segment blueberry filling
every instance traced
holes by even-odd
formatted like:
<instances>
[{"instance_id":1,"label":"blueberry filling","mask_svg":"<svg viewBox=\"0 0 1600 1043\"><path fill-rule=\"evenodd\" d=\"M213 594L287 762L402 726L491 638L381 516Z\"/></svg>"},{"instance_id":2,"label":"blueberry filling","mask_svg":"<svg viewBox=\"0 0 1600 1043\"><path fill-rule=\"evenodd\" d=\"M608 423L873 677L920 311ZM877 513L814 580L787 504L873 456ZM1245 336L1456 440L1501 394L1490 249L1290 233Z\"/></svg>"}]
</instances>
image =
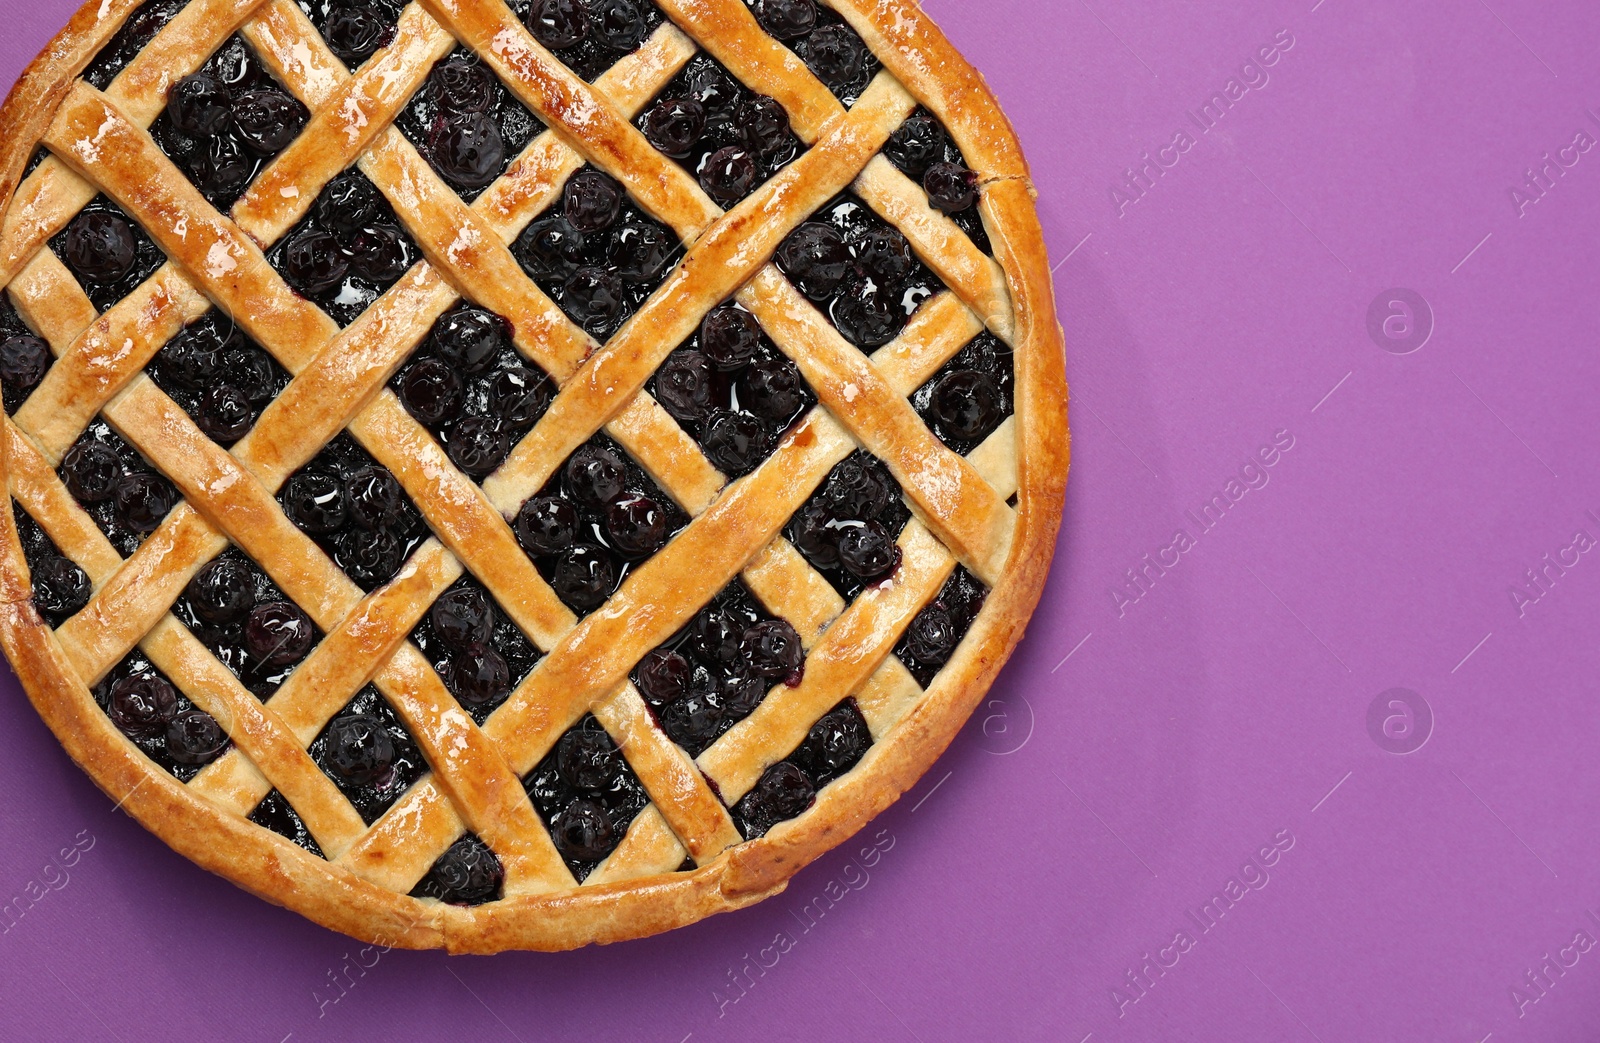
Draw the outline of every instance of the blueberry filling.
<instances>
[{"instance_id":1,"label":"blueberry filling","mask_svg":"<svg viewBox=\"0 0 1600 1043\"><path fill-rule=\"evenodd\" d=\"M630 570L657 553L689 521L686 515L613 440L598 434L574 452L538 494L523 504L512 525L518 540L560 599L581 617L601 605L618 588Z\"/></svg>"},{"instance_id":2,"label":"blueberry filling","mask_svg":"<svg viewBox=\"0 0 1600 1043\"><path fill-rule=\"evenodd\" d=\"M460 47L436 64L421 89L399 115L397 124L439 175L469 203L504 173L509 165L543 128L543 124L503 86L491 69L466 48Z\"/></svg>"},{"instance_id":3,"label":"blueberry filling","mask_svg":"<svg viewBox=\"0 0 1600 1043\"><path fill-rule=\"evenodd\" d=\"M311 652L322 635L307 613L294 604L241 549L230 548L195 572L172 611L251 692L263 700L275 692L299 663Z\"/></svg>"},{"instance_id":4,"label":"blueberry filling","mask_svg":"<svg viewBox=\"0 0 1600 1043\"><path fill-rule=\"evenodd\" d=\"M360 588L370 592L390 580L429 533L421 515L393 474L373 460L348 434L342 433L282 486L277 498L289 520L318 543Z\"/></svg>"},{"instance_id":5,"label":"blueberry filling","mask_svg":"<svg viewBox=\"0 0 1600 1043\"><path fill-rule=\"evenodd\" d=\"M470 833L459 838L434 864L429 872L411 893L412 897L433 898L452 905L465 906L479 905L499 899L502 895L504 871L499 859L481 839Z\"/></svg>"},{"instance_id":6,"label":"blueberry filling","mask_svg":"<svg viewBox=\"0 0 1600 1043\"><path fill-rule=\"evenodd\" d=\"M421 259L421 253L378 188L354 167L332 180L319 196L309 215L268 253L268 260L297 292L320 306L341 325L347 327Z\"/></svg>"},{"instance_id":7,"label":"blueberry filling","mask_svg":"<svg viewBox=\"0 0 1600 1043\"><path fill-rule=\"evenodd\" d=\"M58 473L68 490L124 558L131 556L181 500L178 490L143 459L141 455L102 420L96 418L63 457Z\"/></svg>"},{"instance_id":8,"label":"blueberry filling","mask_svg":"<svg viewBox=\"0 0 1600 1043\"><path fill-rule=\"evenodd\" d=\"M920 305L944 287L918 259L904 235L878 217L856 197L848 193L838 197L782 240L774 261L802 293L824 311L848 341L864 350L874 349L894 340Z\"/></svg>"},{"instance_id":9,"label":"blueberry filling","mask_svg":"<svg viewBox=\"0 0 1600 1043\"><path fill-rule=\"evenodd\" d=\"M74 275L97 310L106 311L154 274L168 259L138 224L104 195L98 196L50 240L51 249Z\"/></svg>"},{"instance_id":10,"label":"blueberry filling","mask_svg":"<svg viewBox=\"0 0 1600 1043\"><path fill-rule=\"evenodd\" d=\"M188 782L206 765L220 757L231 744L225 731L212 716L194 706L160 670L136 649L90 690L92 695L120 732L156 763L183 782Z\"/></svg>"},{"instance_id":11,"label":"blueberry filling","mask_svg":"<svg viewBox=\"0 0 1600 1043\"><path fill-rule=\"evenodd\" d=\"M263 168L296 138L309 119L308 109L276 82L240 36L234 36L197 72L177 81L168 91L166 110L149 129L154 140L212 205L223 212L231 208Z\"/></svg>"},{"instance_id":12,"label":"blueberry filling","mask_svg":"<svg viewBox=\"0 0 1600 1043\"><path fill-rule=\"evenodd\" d=\"M771 35L781 40L802 59L810 69L846 107L854 105L882 65L856 32L832 9L814 0L747 0L762 27Z\"/></svg>"},{"instance_id":13,"label":"blueberry filling","mask_svg":"<svg viewBox=\"0 0 1600 1043\"><path fill-rule=\"evenodd\" d=\"M518 441L544 413L557 392L556 386L540 368L520 355L512 345L510 323L493 313L462 303L441 317L416 353L391 381L391 386L409 413L436 435L457 468L479 481L500 467Z\"/></svg>"},{"instance_id":14,"label":"blueberry filling","mask_svg":"<svg viewBox=\"0 0 1600 1043\"><path fill-rule=\"evenodd\" d=\"M584 80L592 82L622 58L637 50L665 20L660 10L648 0L512 0L510 7L522 20L535 39Z\"/></svg>"},{"instance_id":15,"label":"blueberry filling","mask_svg":"<svg viewBox=\"0 0 1600 1043\"><path fill-rule=\"evenodd\" d=\"M226 448L251 430L262 409L282 392L291 379L284 369L220 311L213 309L178 333L157 354L146 371L153 381L186 411L202 432Z\"/></svg>"},{"instance_id":16,"label":"blueberry filling","mask_svg":"<svg viewBox=\"0 0 1600 1043\"><path fill-rule=\"evenodd\" d=\"M411 638L431 663L445 685L480 725L528 675L542 656L484 587L469 575L461 578L437 599L412 632Z\"/></svg>"},{"instance_id":17,"label":"blueberry filling","mask_svg":"<svg viewBox=\"0 0 1600 1043\"><path fill-rule=\"evenodd\" d=\"M122 27L86 67L82 77L97 89L104 91L116 77L187 4L190 0L148 0L131 14Z\"/></svg>"},{"instance_id":18,"label":"blueberry filling","mask_svg":"<svg viewBox=\"0 0 1600 1043\"><path fill-rule=\"evenodd\" d=\"M790 425L817 402L799 369L771 343L751 314L731 303L710 311L693 338L669 356L647 386L668 413L699 443L714 466L733 479L748 473L769 455Z\"/></svg>"},{"instance_id":19,"label":"blueberry filling","mask_svg":"<svg viewBox=\"0 0 1600 1043\"><path fill-rule=\"evenodd\" d=\"M635 122L651 144L693 174L709 197L725 209L731 209L805 149L791 129L786 111L773 99L750 91L709 55L697 53Z\"/></svg>"},{"instance_id":20,"label":"blueberry filling","mask_svg":"<svg viewBox=\"0 0 1600 1043\"><path fill-rule=\"evenodd\" d=\"M92 594L91 580L80 567L60 553L59 549L46 532L22 509L21 505L13 501L13 516L16 529L32 581L34 606L53 629L86 606Z\"/></svg>"},{"instance_id":21,"label":"blueberry filling","mask_svg":"<svg viewBox=\"0 0 1600 1043\"><path fill-rule=\"evenodd\" d=\"M512 251L532 279L546 292L575 324L602 341L610 337L637 310L664 279L683 252L680 241L670 229L646 215L616 181L594 167L586 167L569 177L560 202L530 224L516 241Z\"/></svg>"},{"instance_id":22,"label":"blueberry filling","mask_svg":"<svg viewBox=\"0 0 1600 1043\"><path fill-rule=\"evenodd\" d=\"M580 882L619 845L633 819L649 804L649 797L618 747L593 715L587 715L559 739L554 748L524 779L525 789L550 831L558 852Z\"/></svg>"},{"instance_id":23,"label":"blueberry filling","mask_svg":"<svg viewBox=\"0 0 1600 1043\"><path fill-rule=\"evenodd\" d=\"M13 305L9 294L0 293L0 387L6 415L14 414L43 380L54 360L48 345L28 328Z\"/></svg>"},{"instance_id":24,"label":"blueberry filling","mask_svg":"<svg viewBox=\"0 0 1600 1043\"><path fill-rule=\"evenodd\" d=\"M939 121L924 108L919 108L895 132L884 146L883 155L906 175L925 187L931 205L949 215L984 253L992 253L991 245L977 207L977 176L966 163L962 153Z\"/></svg>"},{"instance_id":25,"label":"blueberry filling","mask_svg":"<svg viewBox=\"0 0 1600 1043\"><path fill-rule=\"evenodd\" d=\"M632 680L670 738L696 757L741 720L749 716L776 684L798 685L804 676L804 652L798 632L788 621L769 615L737 580L700 611L679 633L646 655L634 669Z\"/></svg>"},{"instance_id":26,"label":"blueberry filling","mask_svg":"<svg viewBox=\"0 0 1600 1043\"><path fill-rule=\"evenodd\" d=\"M858 449L833 469L825 481L792 518L786 530L787 537L813 567L819 571L848 601L868 586L890 577L902 559L896 540L911 516L902 499L902 490L884 463Z\"/></svg>"},{"instance_id":27,"label":"blueberry filling","mask_svg":"<svg viewBox=\"0 0 1600 1043\"><path fill-rule=\"evenodd\" d=\"M352 71L361 66L374 54L394 41L402 4L389 0L298 0L299 5L325 40L330 50Z\"/></svg>"},{"instance_id":28,"label":"blueberry filling","mask_svg":"<svg viewBox=\"0 0 1600 1043\"><path fill-rule=\"evenodd\" d=\"M325 728L309 748L309 753L353 805L366 824L371 825L428 771L428 765L408 730L375 687L370 684L362 688L349 703Z\"/></svg>"},{"instance_id":29,"label":"blueberry filling","mask_svg":"<svg viewBox=\"0 0 1600 1043\"><path fill-rule=\"evenodd\" d=\"M754 839L763 835L779 822L797 817L813 805L818 791L853 768L873 743L871 732L854 699L850 697L821 718L812 728L803 742L785 759L769 767L750 791L734 805L732 817L746 839Z\"/></svg>"},{"instance_id":30,"label":"blueberry filling","mask_svg":"<svg viewBox=\"0 0 1600 1043\"><path fill-rule=\"evenodd\" d=\"M320 858L325 856L303 821L280 792L274 789L252 811L248 818L250 822L285 837L294 843Z\"/></svg>"},{"instance_id":31,"label":"blueberry filling","mask_svg":"<svg viewBox=\"0 0 1600 1043\"><path fill-rule=\"evenodd\" d=\"M925 689L954 653L986 600L987 587L963 567L958 567L935 598L915 616L895 648L895 654Z\"/></svg>"},{"instance_id":32,"label":"blueberry filling","mask_svg":"<svg viewBox=\"0 0 1600 1043\"><path fill-rule=\"evenodd\" d=\"M963 455L969 453L990 436L1013 411L1013 356L1011 348L986 331L964 347L929 380L911 395L912 405L937 436L952 450Z\"/></svg>"}]
</instances>

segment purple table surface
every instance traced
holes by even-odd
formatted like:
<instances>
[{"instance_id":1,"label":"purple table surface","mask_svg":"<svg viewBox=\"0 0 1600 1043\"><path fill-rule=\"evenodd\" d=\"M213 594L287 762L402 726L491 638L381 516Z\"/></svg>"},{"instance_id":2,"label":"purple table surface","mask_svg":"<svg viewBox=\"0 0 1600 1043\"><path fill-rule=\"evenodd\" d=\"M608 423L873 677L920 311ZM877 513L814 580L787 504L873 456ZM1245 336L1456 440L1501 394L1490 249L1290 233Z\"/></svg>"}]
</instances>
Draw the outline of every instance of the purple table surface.
<instances>
[{"instance_id":1,"label":"purple table surface","mask_svg":"<svg viewBox=\"0 0 1600 1043\"><path fill-rule=\"evenodd\" d=\"M863 835L880 856L834 852L767 904L651 940L571 954L471 958L366 950L197 870L117 812L61 751L7 675L0 703L0 901L41 882L47 895L0 936L4 1038L302 1040L364 1038L713 1040L828 1038L906 1039L1568 1041L1600 1024L1600 834L1589 817L1599 785L1596 628L1600 615L1600 486L1593 403L1600 376L1594 297L1600 196L1600 7L1580 2L1307 0L1202 4L1096 0L928 0L927 7L990 80L1019 128L1035 171L1069 348L1077 448L1059 554L1031 633L978 715L924 781ZM68 16L74 0L11 5L0 60L11 78ZM81 850L66 872L52 861L76 842Z\"/></svg>"}]
</instances>

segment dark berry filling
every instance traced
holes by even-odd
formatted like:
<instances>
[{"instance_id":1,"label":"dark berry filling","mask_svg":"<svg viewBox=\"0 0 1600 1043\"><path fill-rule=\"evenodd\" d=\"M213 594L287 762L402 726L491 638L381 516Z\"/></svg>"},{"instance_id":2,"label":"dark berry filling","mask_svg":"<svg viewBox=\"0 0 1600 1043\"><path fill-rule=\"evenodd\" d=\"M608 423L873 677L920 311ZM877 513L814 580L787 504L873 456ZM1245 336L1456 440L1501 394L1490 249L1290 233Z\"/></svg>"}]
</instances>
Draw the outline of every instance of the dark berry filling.
<instances>
[{"instance_id":1,"label":"dark berry filling","mask_svg":"<svg viewBox=\"0 0 1600 1043\"><path fill-rule=\"evenodd\" d=\"M561 600L581 617L604 603L620 585L630 570L649 558L689 522L687 516L621 447L604 435L596 435L572 454L541 491L522 506L512 525L520 543Z\"/></svg>"},{"instance_id":2,"label":"dark berry filling","mask_svg":"<svg viewBox=\"0 0 1600 1043\"><path fill-rule=\"evenodd\" d=\"M370 684L361 689L348 705L330 721L308 750L311 756L345 795L368 825L372 824L430 769L408 730L376 688Z\"/></svg>"},{"instance_id":3,"label":"dark berry filling","mask_svg":"<svg viewBox=\"0 0 1600 1043\"><path fill-rule=\"evenodd\" d=\"M513 0L510 4L537 41L586 81L593 81L623 57L637 50L664 21L664 16L651 0Z\"/></svg>"},{"instance_id":4,"label":"dark berry filling","mask_svg":"<svg viewBox=\"0 0 1600 1043\"><path fill-rule=\"evenodd\" d=\"M104 91L116 77L187 4L190 0L148 0L129 16L127 21L87 66L83 74L84 79L97 89Z\"/></svg>"},{"instance_id":5,"label":"dark berry filling","mask_svg":"<svg viewBox=\"0 0 1600 1043\"><path fill-rule=\"evenodd\" d=\"M323 636L307 613L294 604L249 557L237 548L230 548L196 572L171 610L255 696L264 699L274 693Z\"/></svg>"},{"instance_id":6,"label":"dark berry filling","mask_svg":"<svg viewBox=\"0 0 1600 1043\"><path fill-rule=\"evenodd\" d=\"M411 893L412 897L437 899L448 904L463 906L479 905L501 898L504 879L503 866L490 848L477 836L469 833L460 838L434 863L429 872Z\"/></svg>"},{"instance_id":7,"label":"dark berry filling","mask_svg":"<svg viewBox=\"0 0 1600 1043\"><path fill-rule=\"evenodd\" d=\"M788 621L768 615L741 582L735 581L699 612L680 632L645 656L635 668L631 678L669 737L696 757L728 730L752 713L775 684L799 685L804 673L804 652L798 632Z\"/></svg>"},{"instance_id":8,"label":"dark berry filling","mask_svg":"<svg viewBox=\"0 0 1600 1043\"><path fill-rule=\"evenodd\" d=\"M948 661L965 636L987 597L987 587L963 567L958 567L941 590L938 596L913 618L895 649L895 654L925 689L939 671Z\"/></svg>"},{"instance_id":9,"label":"dark berry filling","mask_svg":"<svg viewBox=\"0 0 1600 1043\"><path fill-rule=\"evenodd\" d=\"M647 385L652 394L705 451L712 464L733 479L751 472L769 455L789 426L817 401L798 368L771 343L752 315L731 302L709 312L693 338L669 356Z\"/></svg>"},{"instance_id":10,"label":"dark berry filling","mask_svg":"<svg viewBox=\"0 0 1600 1043\"><path fill-rule=\"evenodd\" d=\"M103 313L126 296L158 270L168 259L139 225L106 196L98 196L63 229L50 240L51 249L73 274L96 309Z\"/></svg>"},{"instance_id":11,"label":"dark berry filling","mask_svg":"<svg viewBox=\"0 0 1600 1043\"><path fill-rule=\"evenodd\" d=\"M734 821L747 839L754 839L763 835L779 822L797 817L813 804L818 791L853 768L873 744L871 732L854 699L848 698L814 724L803 743L785 759L768 768L757 783L733 808Z\"/></svg>"},{"instance_id":12,"label":"dark berry filling","mask_svg":"<svg viewBox=\"0 0 1600 1043\"><path fill-rule=\"evenodd\" d=\"M648 216L631 200L618 182L595 168L587 167L571 175L560 202L529 225L516 242L512 250L531 278L555 301L573 322L601 341L615 333L661 283L681 255L682 245L671 230Z\"/></svg>"},{"instance_id":13,"label":"dark berry filling","mask_svg":"<svg viewBox=\"0 0 1600 1043\"><path fill-rule=\"evenodd\" d=\"M205 766L220 757L231 744L225 731L213 717L193 705L141 652L134 650L90 691L117 729L150 758L181 781L188 782Z\"/></svg>"},{"instance_id":14,"label":"dark berry filling","mask_svg":"<svg viewBox=\"0 0 1600 1043\"><path fill-rule=\"evenodd\" d=\"M493 313L462 303L443 315L409 362L391 379L391 386L409 413L436 435L455 465L478 481L500 467L516 443L546 411L558 388L542 370L519 354L513 346L511 324Z\"/></svg>"},{"instance_id":15,"label":"dark berry filling","mask_svg":"<svg viewBox=\"0 0 1600 1043\"><path fill-rule=\"evenodd\" d=\"M393 42L402 5L394 0L298 0L299 5L322 35L333 53L352 71L364 64L373 54Z\"/></svg>"},{"instance_id":16,"label":"dark berry filling","mask_svg":"<svg viewBox=\"0 0 1600 1043\"><path fill-rule=\"evenodd\" d=\"M853 29L830 8L813 0L752 0L751 5L758 21L768 33L785 42L846 107L853 106L881 67L880 63Z\"/></svg>"},{"instance_id":17,"label":"dark berry filling","mask_svg":"<svg viewBox=\"0 0 1600 1043\"><path fill-rule=\"evenodd\" d=\"M174 83L168 91L166 110L149 129L155 142L215 208L226 212L265 166L294 140L310 118L307 108L277 83L240 35L229 39L200 70Z\"/></svg>"},{"instance_id":18,"label":"dark berry filling","mask_svg":"<svg viewBox=\"0 0 1600 1043\"><path fill-rule=\"evenodd\" d=\"M435 65L425 83L397 118L397 124L443 179L469 203L504 173L509 165L543 128L543 124L503 86L490 68L468 49L461 47Z\"/></svg>"},{"instance_id":19,"label":"dark berry filling","mask_svg":"<svg viewBox=\"0 0 1600 1043\"><path fill-rule=\"evenodd\" d=\"M14 414L43 380L54 360L48 345L28 328L13 305L9 294L0 293L0 387L6 415Z\"/></svg>"},{"instance_id":20,"label":"dark berry filling","mask_svg":"<svg viewBox=\"0 0 1600 1043\"><path fill-rule=\"evenodd\" d=\"M354 167L332 180L319 196L309 215L268 253L268 260L296 291L318 304L341 325L348 326L421 259L421 253L378 188Z\"/></svg>"},{"instance_id":21,"label":"dark berry filling","mask_svg":"<svg viewBox=\"0 0 1600 1043\"><path fill-rule=\"evenodd\" d=\"M524 779L525 788L551 833L558 852L580 882L619 845L633 819L649 804L649 797L620 750L595 717L587 715L559 739L554 748Z\"/></svg>"},{"instance_id":22,"label":"dark berry filling","mask_svg":"<svg viewBox=\"0 0 1600 1043\"><path fill-rule=\"evenodd\" d=\"M36 149L24 169L22 176L23 181L42 165L44 161L50 154L47 148L41 147Z\"/></svg>"},{"instance_id":23,"label":"dark berry filling","mask_svg":"<svg viewBox=\"0 0 1600 1043\"><path fill-rule=\"evenodd\" d=\"M985 331L964 347L929 380L911 395L911 403L938 438L956 453L966 455L987 439L1014 410L1013 392L1014 380L1012 350L991 334Z\"/></svg>"},{"instance_id":24,"label":"dark berry filling","mask_svg":"<svg viewBox=\"0 0 1600 1043\"><path fill-rule=\"evenodd\" d=\"M181 499L178 490L102 420L96 418L63 457L58 473L69 491L123 557L130 557Z\"/></svg>"},{"instance_id":25,"label":"dark berry filling","mask_svg":"<svg viewBox=\"0 0 1600 1043\"><path fill-rule=\"evenodd\" d=\"M446 686L481 726L530 672L542 656L482 585L468 574L442 594L412 632L411 639L427 657Z\"/></svg>"},{"instance_id":26,"label":"dark berry filling","mask_svg":"<svg viewBox=\"0 0 1600 1043\"><path fill-rule=\"evenodd\" d=\"M282 486L277 498L289 520L318 543L359 587L370 592L390 580L429 533L421 515L393 474L379 464L347 434L342 433Z\"/></svg>"},{"instance_id":27,"label":"dark berry filling","mask_svg":"<svg viewBox=\"0 0 1600 1043\"><path fill-rule=\"evenodd\" d=\"M860 449L836 466L825 481L792 518L786 530L789 539L804 557L849 601L866 587L892 576L902 557L896 541L911 515L903 502L901 487L883 463Z\"/></svg>"},{"instance_id":28,"label":"dark berry filling","mask_svg":"<svg viewBox=\"0 0 1600 1043\"><path fill-rule=\"evenodd\" d=\"M227 448L249 431L266 405L278 396L289 383L289 375L270 354L259 347L224 314L214 309L179 332L154 358L146 371L155 383L184 409L206 435Z\"/></svg>"},{"instance_id":29,"label":"dark berry filling","mask_svg":"<svg viewBox=\"0 0 1600 1043\"><path fill-rule=\"evenodd\" d=\"M280 792L274 789L256 807L247 818L250 822L279 834L320 858L325 856L303 821Z\"/></svg>"},{"instance_id":30,"label":"dark berry filling","mask_svg":"<svg viewBox=\"0 0 1600 1043\"><path fill-rule=\"evenodd\" d=\"M920 108L896 130L884 147L883 155L906 175L923 186L928 193L930 204L950 216L983 252L992 253L991 245L977 207L977 175L968 167L962 154L941 123L926 109Z\"/></svg>"},{"instance_id":31,"label":"dark berry filling","mask_svg":"<svg viewBox=\"0 0 1600 1043\"><path fill-rule=\"evenodd\" d=\"M46 532L22 508L20 504L13 501L13 519L32 581L34 606L53 629L86 606L92 593L91 580L80 567L60 553L59 549Z\"/></svg>"},{"instance_id":32,"label":"dark berry filling","mask_svg":"<svg viewBox=\"0 0 1600 1043\"><path fill-rule=\"evenodd\" d=\"M869 351L894 340L920 305L944 287L915 255L904 235L878 217L856 197L848 193L837 198L787 236L776 251L775 262L802 293L822 309L849 342Z\"/></svg>"},{"instance_id":33,"label":"dark berry filling","mask_svg":"<svg viewBox=\"0 0 1600 1043\"><path fill-rule=\"evenodd\" d=\"M635 121L650 143L694 175L707 194L724 209L731 209L805 149L792 132L786 112L774 99L750 91L707 54L697 54Z\"/></svg>"}]
</instances>

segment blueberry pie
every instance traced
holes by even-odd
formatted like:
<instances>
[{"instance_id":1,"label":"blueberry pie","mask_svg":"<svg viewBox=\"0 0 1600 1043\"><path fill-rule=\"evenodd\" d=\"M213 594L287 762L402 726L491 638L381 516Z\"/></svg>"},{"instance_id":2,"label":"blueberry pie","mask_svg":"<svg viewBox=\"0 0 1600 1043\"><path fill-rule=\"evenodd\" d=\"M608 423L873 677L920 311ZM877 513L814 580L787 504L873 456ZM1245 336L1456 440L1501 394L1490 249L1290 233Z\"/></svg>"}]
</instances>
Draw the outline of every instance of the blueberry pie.
<instances>
[{"instance_id":1,"label":"blueberry pie","mask_svg":"<svg viewBox=\"0 0 1600 1043\"><path fill-rule=\"evenodd\" d=\"M989 90L910 0L92 0L26 74L0 112L0 452L13 510L0 513L0 641L42 717L109 796L192 861L331 928L381 944L478 952L567 948L652 934L766 898L911 787L965 722L1018 640L1040 594L1059 524L1068 457L1062 346L1026 164Z\"/></svg>"}]
</instances>

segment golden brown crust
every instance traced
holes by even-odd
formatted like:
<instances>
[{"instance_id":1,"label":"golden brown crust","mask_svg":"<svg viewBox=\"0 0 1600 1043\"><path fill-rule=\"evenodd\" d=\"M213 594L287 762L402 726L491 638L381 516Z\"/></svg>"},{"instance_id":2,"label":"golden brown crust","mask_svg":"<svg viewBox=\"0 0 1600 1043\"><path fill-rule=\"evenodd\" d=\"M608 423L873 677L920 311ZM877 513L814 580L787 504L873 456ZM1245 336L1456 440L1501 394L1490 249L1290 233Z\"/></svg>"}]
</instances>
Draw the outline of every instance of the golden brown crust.
<instances>
[{"instance_id":1,"label":"golden brown crust","mask_svg":"<svg viewBox=\"0 0 1600 1043\"><path fill-rule=\"evenodd\" d=\"M468 952L566 948L648 935L762 900L897 799L949 744L1013 649L1041 593L1059 522L1069 455L1061 336L1025 160L992 94L912 0L830 0L886 65L869 96L847 113L790 52L764 36L742 0L661 0L672 19L637 56L591 86L570 75L492 0L426 0L407 9L400 44L353 79L334 62L289 0L198 0L134 71L101 94L75 78L139 0L93 0L31 66L0 110L0 280L59 357L47 390L3 426L0 465L15 498L88 570L96 590L90 608L53 633L31 604L27 564L9 513L0 512L0 640L39 712L70 754L117 803L189 859L326 926L378 944ZM633 575L608 608L578 623L528 569L516 584L483 573L521 561L503 517L602 423L695 518L687 531ZM482 493L462 483L381 385L455 294L459 285L520 316L517 345L566 384L551 414ZM620 336L598 351L517 274L501 244L527 224L585 157L623 179L640 201L692 244L688 259ZM815 411L757 473L729 485L640 387L708 306L736 289L835 412ZM238 27L317 114L318 134L350 138L341 152L300 140L227 218L214 213L157 153L146 132L165 85ZM693 763L659 731L625 673L735 574L798 627L809 657L801 687L780 692ZM926 304L901 338L862 363L828 340L766 260L787 230L847 183L897 227L954 291ZM353 156L391 196L406 179L423 190L405 218L430 259L345 332L285 288L260 253L304 211L286 189L315 189ZM726 217L680 169L650 148L628 121L689 57L692 38L786 108L809 153ZM363 442L408 448L383 454L441 532L391 585L364 599L273 507L272 491L335 431L351 422ZM387 120L453 34L478 48L551 127L469 211L440 194L428 168ZM330 635L268 705L256 704L165 611L190 573L232 540L245 543ZM858 439L893 465L920 516L903 532L904 580L846 605L776 531ZM300 377L229 456L212 446L138 370L171 330L217 300ZM655 799L610 857L577 888L517 781L589 707L618 741ZM485 728L468 721L405 636L421 611L466 568L479 575L549 656ZM135 642L182 674L209 679L238 747L185 786L153 764L113 727L87 690ZM50 466L94 412L102 411L186 490L189 500L125 563L58 485ZM366 677L375 676L438 768L367 830L309 761L304 746ZM731 804L838 699L854 692L877 741L857 767L823 789L811 810L743 844L705 775ZM41 243L102 187L138 216L174 261L131 299L99 319ZM1016 350L1015 417L963 460L926 436L903 400L985 325ZM980 207L995 256L986 258L891 165L871 157L916 101L941 118L982 180ZM924 693L888 649L959 560L995 585L963 644ZM464 910L406 894L439 852L469 826L489 841L509 871L505 899ZM243 818L273 785L289 793L334 861L322 861ZM41 139L67 160L51 159L24 185L20 174ZM119 367L89 368L113 336L132 346ZM95 136L119 150L109 164L96 154ZM475 228L473 244L443 236ZM699 868L671 872L687 853Z\"/></svg>"}]
</instances>

